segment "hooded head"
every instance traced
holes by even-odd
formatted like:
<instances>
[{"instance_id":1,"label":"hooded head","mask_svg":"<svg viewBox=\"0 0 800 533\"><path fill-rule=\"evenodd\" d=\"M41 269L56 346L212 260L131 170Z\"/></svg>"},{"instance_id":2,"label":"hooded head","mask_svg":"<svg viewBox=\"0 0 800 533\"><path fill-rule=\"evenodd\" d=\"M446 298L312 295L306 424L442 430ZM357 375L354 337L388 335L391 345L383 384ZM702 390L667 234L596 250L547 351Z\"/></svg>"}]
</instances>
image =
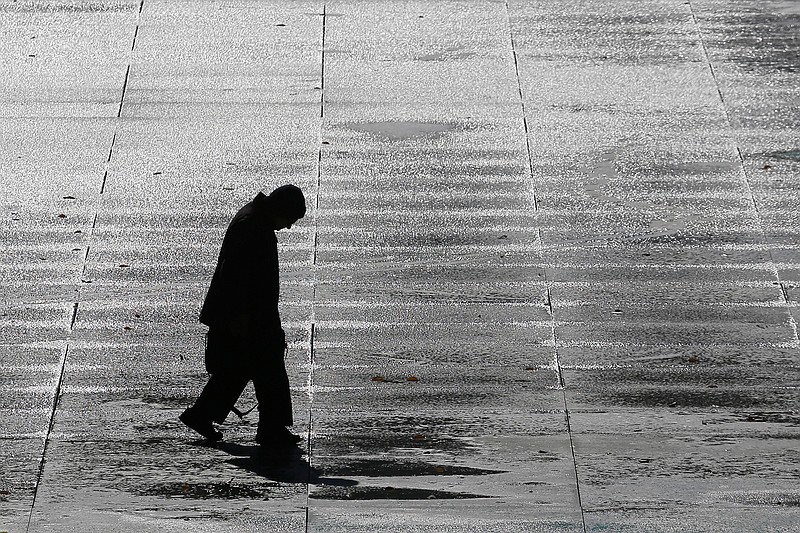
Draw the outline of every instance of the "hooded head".
<instances>
[{"instance_id":1,"label":"hooded head","mask_svg":"<svg viewBox=\"0 0 800 533\"><path fill-rule=\"evenodd\" d=\"M272 191L268 197L274 213L277 219L282 219L276 221L276 229L289 228L299 219L304 217L306 212L306 205L305 198L301 189L293 184L287 184L279 187Z\"/></svg>"}]
</instances>

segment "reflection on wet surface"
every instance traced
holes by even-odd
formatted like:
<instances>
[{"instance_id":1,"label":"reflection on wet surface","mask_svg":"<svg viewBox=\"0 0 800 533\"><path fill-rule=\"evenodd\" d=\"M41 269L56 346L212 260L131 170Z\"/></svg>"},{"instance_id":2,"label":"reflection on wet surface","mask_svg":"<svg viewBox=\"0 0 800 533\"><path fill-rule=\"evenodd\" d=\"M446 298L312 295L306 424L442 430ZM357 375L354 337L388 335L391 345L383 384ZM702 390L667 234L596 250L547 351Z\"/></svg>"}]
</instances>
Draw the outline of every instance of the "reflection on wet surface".
<instances>
[{"instance_id":1,"label":"reflection on wet surface","mask_svg":"<svg viewBox=\"0 0 800 533\"><path fill-rule=\"evenodd\" d=\"M684 366L657 368L644 366L610 369L597 369L590 374L569 372L565 380L574 398L587 398L591 403L642 408L709 408L732 409L757 409L753 420L764 417L766 412L778 412L780 408L790 409L796 399L791 378L784 379L780 384L775 383L773 367L749 367L745 369L739 366L722 367L696 364L700 361L695 358L695 363ZM791 423L793 418L786 411L784 421Z\"/></svg>"},{"instance_id":2,"label":"reflection on wet surface","mask_svg":"<svg viewBox=\"0 0 800 533\"><path fill-rule=\"evenodd\" d=\"M770 155L778 158L787 159L795 161L800 161L800 150L786 150L788 151L776 152Z\"/></svg>"},{"instance_id":3,"label":"reflection on wet surface","mask_svg":"<svg viewBox=\"0 0 800 533\"><path fill-rule=\"evenodd\" d=\"M796 6L788 6L784 3L783 12L772 12L776 2L764 2L766 9L747 9L728 13L715 17L709 17L708 21L712 23L711 29L718 32L710 41L727 60L744 69L762 73L771 70L787 73L800 73L800 56L798 56L797 33L800 22L800 14Z\"/></svg>"},{"instance_id":4,"label":"reflection on wet surface","mask_svg":"<svg viewBox=\"0 0 800 533\"><path fill-rule=\"evenodd\" d=\"M657 407L683 407L706 408L712 407L727 408L744 408L778 406L786 405L791 399L792 393L788 391L778 397L766 397L758 392L742 391L728 391L716 389L671 390L642 388L633 390L611 391L594 398L600 402L607 402L613 405L648 408Z\"/></svg>"},{"instance_id":5,"label":"reflection on wet surface","mask_svg":"<svg viewBox=\"0 0 800 533\"><path fill-rule=\"evenodd\" d=\"M392 140L403 140L417 137L434 135L446 132L455 129L455 125L422 122L404 121L391 121L387 122L361 123L350 124L350 129L369 133Z\"/></svg>"},{"instance_id":6,"label":"reflection on wet surface","mask_svg":"<svg viewBox=\"0 0 800 533\"><path fill-rule=\"evenodd\" d=\"M320 436L315 446L316 453L323 453L334 457L351 453L360 450L382 450L388 453L397 453L402 451L415 450L422 451L433 450L451 453L470 450L473 446L468 441L444 435L437 435L429 431L421 434L422 429L406 430L369 431L348 433L346 429L342 428L340 433L334 438L327 438ZM446 427L445 422L441 425Z\"/></svg>"},{"instance_id":7,"label":"reflection on wet surface","mask_svg":"<svg viewBox=\"0 0 800 533\"><path fill-rule=\"evenodd\" d=\"M468 59L477 55L473 52L467 51L461 46L453 46L439 52L421 55L415 58L420 61L438 61L455 60Z\"/></svg>"},{"instance_id":8,"label":"reflection on wet surface","mask_svg":"<svg viewBox=\"0 0 800 533\"><path fill-rule=\"evenodd\" d=\"M586 472L586 483L593 485L609 485L619 480L628 480L679 476L685 479L697 478L704 479L731 479L747 477L758 478L775 478L786 477L785 469L791 462L779 453L764 453L756 457L751 457L752 449L737 449L736 442L720 443L716 446L696 441L682 443L670 442L652 452L638 449L628 453L624 451L612 454L607 457L595 457L590 470ZM693 446L695 453L688 452L688 446ZM730 452L725 454L726 447L730 447Z\"/></svg>"}]
</instances>

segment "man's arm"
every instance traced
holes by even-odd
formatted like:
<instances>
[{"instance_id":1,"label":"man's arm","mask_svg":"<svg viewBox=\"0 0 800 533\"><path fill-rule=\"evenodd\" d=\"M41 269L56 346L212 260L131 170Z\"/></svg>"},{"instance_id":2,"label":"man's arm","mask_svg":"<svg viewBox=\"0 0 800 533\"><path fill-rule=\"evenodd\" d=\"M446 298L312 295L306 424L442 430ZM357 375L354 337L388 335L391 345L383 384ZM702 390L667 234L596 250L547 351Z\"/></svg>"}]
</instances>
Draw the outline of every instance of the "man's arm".
<instances>
[{"instance_id":1,"label":"man's arm","mask_svg":"<svg viewBox=\"0 0 800 533\"><path fill-rule=\"evenodd\" d=\"M252 335L251 320L254 312L256 295L255 286L258 282L257 261L259 250L258 243L253 230L252 219L243 218L233 222L226 231L220 256L221 267L220 282L218 289L220 305L217 315L217 325L231 335L241 339Z\"/></svg>"}]
</instances>

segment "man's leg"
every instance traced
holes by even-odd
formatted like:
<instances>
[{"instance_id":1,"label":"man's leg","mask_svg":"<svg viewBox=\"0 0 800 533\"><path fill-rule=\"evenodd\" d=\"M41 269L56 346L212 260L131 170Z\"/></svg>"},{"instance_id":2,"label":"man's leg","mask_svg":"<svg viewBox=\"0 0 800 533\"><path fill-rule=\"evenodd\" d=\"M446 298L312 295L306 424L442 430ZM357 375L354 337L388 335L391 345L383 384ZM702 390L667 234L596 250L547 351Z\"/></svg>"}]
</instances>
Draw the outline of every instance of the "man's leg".
<instances>
[{"instance_id":1,"label":"man's leg","mask_svg":"<svg viewBox=\"0 0 800 533\"><path fill-rule=\"evenodd\" d=\"M186 409L179 417L182 422L208 439L214 441L222 440L223 434L213 427L212 420L222 424L249 380L244 377L228 373L214 373L210 378L194 405Z\"/></svg>"},{"instance_id":2,"label":"man's leg","mask_svg":"<svg viewBox=\"0 0 800 533\"><path fill-rule=\"evenodd\" d=\"M205 355L206 367L211 377L193 406L188 409L179 417L185 424L207 438L213 440L221 440L222 434L214 428L212 422L223 423L243 391L249 379L241 361L244 354L241 347L232 339L211 329L208 334Z\"/></svg>"},{"instance_id":3,"label":"man's leg","mask_svg":"<svg viewBox=\"0 0 800 533\"><path fill-rule=\"evenodd\" d=\"M192 408L207 419L217 423L223 423L246 386L249 380L247 375L235 372L216 372L210 376L209 380Z\"/></svg>"},{"instance_id":4,"label":"man's leg","mask_svg":"<svg viewBox=\"0 0 800 533\"><path fill-rule=\"evenodd\" d=\"M260 365L258 371L254 372L253 381L259 408L259 421L256 441L261 444L274 444L279 445L294 444L300 441L300 437L290 433L286 427L293 425L293 417L290 386L282 356L271 358L268 365Z\"/></svg>"},{"instance_id":5,"label":"man's leg","mask_svg":"<svg viewBox=\"0 0 800 533\"><path fill-rule=\"evenodd\" d=\"M244 377L228 373L216 373L211 375L209 380L193 406L186 409L179 417L182 422L208 439L214 441L222 440L223 435L213 426L212 421L222 424L249 380Z\"/></svg>"}]
</instances>

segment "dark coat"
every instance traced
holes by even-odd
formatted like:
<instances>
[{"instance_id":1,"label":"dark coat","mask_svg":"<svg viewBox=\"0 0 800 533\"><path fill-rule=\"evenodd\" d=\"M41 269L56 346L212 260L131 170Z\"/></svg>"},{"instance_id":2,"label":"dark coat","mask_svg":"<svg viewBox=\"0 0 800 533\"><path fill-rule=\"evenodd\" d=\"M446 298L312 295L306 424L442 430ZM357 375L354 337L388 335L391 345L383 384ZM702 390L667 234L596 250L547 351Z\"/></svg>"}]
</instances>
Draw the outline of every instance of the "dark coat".
<instances>
[{"instance_id":1,"label":"dark coat","mask_svg":"<svg viewBox=\"0 0 800 533\"><path fill-rule=\"evenodd\" d=\"M226 230L215 271L199 317L201 323L219 331L231 331L233 326L243 327L250 342L284 351L285 341L278 310L279 288L279 273L276 235L270 224L270 212L272 208L270 201L263 193L259 193L254 199L239 210Z\"/></svg>"}]
</instances>

